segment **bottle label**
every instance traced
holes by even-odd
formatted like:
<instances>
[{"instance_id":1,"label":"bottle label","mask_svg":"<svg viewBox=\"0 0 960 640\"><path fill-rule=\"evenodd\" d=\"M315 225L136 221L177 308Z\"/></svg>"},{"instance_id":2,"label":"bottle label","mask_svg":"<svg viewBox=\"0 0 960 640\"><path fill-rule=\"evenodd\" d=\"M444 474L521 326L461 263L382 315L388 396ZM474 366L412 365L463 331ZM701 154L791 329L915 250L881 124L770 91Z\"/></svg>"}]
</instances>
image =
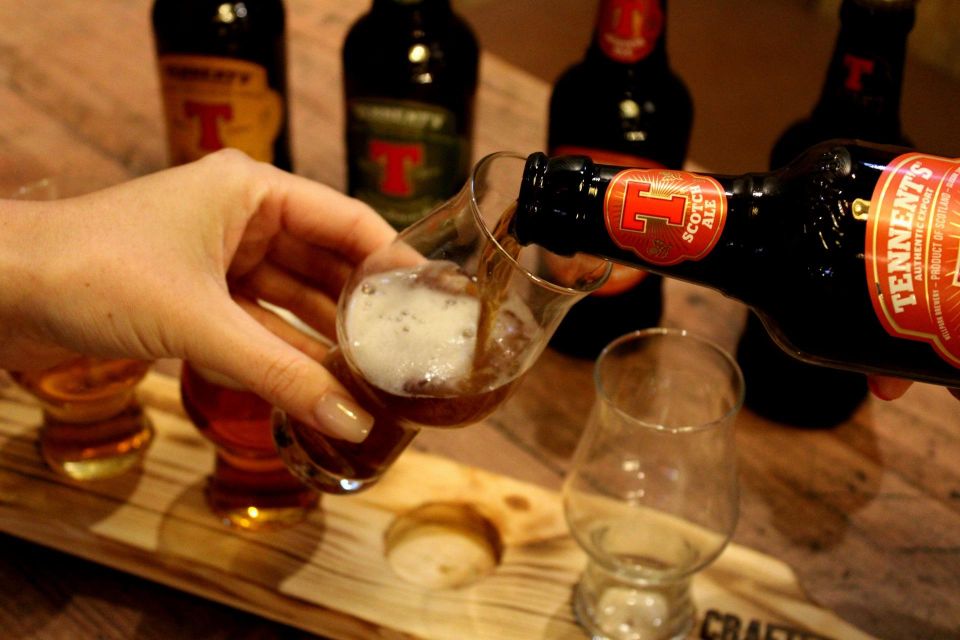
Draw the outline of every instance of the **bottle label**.
<instances>
[{"instance_id":1,"label":"bottle label","mask_svg":"<svg viewBox=\"0 0 960 640\"><path fill-rule=\"evenodd\" d=\"M941 357L955 366L960 366L960 231L960 161L909 152L894 159L884 170L873 192L866 227L865 260L868 287L874 308L881 323L890 335L930 343Z\"/></svg>"},{"instance_id":2,"label":"bottle label","mask_svg":"<svg viewBox=\"0 0 960 640\"><path fill-rule=\"evenodd\" d=\"M605 164L649 168L663 168L663 165L648 159L632 155L604 150L568 145L561 145L552 150L551 155L585 155L591 158L594 162ZM594 296L612 296L624 293L640 284L648 275L647 271L618 264L614 264L607 280L601 287L590 294Z\"/></svg>"},{"instance_id":3,"label":"bottle label","mask_svg":"<svg viewBox=\"0 0 960 640\"><path fill-rule=\"evenodd\" d=\"M609 236L619 248L632 252L650 265L669 266L688 260L700 260L709 254L719 240L727 218L727 200L722 186L713 178L688 172L660 169L627 169L616 174L607 187L604 199L604 217Z\"/></svg>"},{"instance_id":4,"label":"bottle label","mask_svg":"<svg viewBox=\"0 0 960 640\"><path fill-rule=\"evenodd\" d=\"M402 229L417 221L431 209L457 192L466 178L469 159L469 146L465 137L458 134L456 116L452 111L438 106L406 101L357 99L350 101L347 113L348 154L351 172L351 194L368 203L396 228Z\"/></svg>"},{"instance_id":5,"label":"bottle label","mask_svg":"<svg viewBox=\"0 0 960 640\"><path fill-rule=\"evenodd\" d=\"M661 35L664 24L664 16L660 0L605 0L600 4L597 24L599 45L606 56L615 61L628 64L639 61L651 53Z\"/></svg>"},{"instance_id":6,"label":"bottle label","mask_svg":"<svg viewBox=\"0 0 960 640\"><path fill-rule=\"evenodd\" d=\"M284 116L283 98L268 86L266 68L253 62L220 57L174 54L166 54L159 58L160 80L167 123L170 160L174 165L192 161L224 147L233 147L260 161L274 162L273 145L280 131Z\"/></svg>"}]
</instances>

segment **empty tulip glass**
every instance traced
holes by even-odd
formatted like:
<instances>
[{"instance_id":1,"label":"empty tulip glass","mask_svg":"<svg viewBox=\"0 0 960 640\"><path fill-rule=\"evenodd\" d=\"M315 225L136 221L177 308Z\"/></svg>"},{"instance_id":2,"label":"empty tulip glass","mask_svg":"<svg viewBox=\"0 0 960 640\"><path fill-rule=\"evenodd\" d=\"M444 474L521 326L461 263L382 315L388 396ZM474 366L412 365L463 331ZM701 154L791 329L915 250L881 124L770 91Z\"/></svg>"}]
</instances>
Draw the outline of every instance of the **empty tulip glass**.
<instances>
[{"instance_id":1,"label":"empty tulip glass","mask_svg":"<svg viewBox=\"0 0 960 640\"><path fill-rule=\"evenodd\" d=\"M574 594L574 608L579 622L597 639L626 640L659 640L685 637L695 618L690 592L690 579L718 556L732 536L738 514L738 490L732 427L743 400L743 380L735 361L717 346L681 330L651 329L628 334L614 341L602 352L595 366L595 401L563 488L564 510L572 535L588 556L588 563Z\"/></svg>"}]
</instances>

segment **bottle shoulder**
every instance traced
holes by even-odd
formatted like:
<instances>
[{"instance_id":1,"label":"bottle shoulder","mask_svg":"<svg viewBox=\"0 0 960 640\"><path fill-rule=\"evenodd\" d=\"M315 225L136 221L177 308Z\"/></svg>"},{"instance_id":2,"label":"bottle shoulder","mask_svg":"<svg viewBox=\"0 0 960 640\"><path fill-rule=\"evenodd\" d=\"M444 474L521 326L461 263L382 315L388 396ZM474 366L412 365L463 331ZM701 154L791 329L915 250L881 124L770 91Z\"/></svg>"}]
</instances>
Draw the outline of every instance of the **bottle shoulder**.
<instances>
[{"instance_id":1,"label":"bottle shoulder","mask_svg":"<svg viewBox=\"0 0 960 640\"><path fill-rule=\"evenodd\" d=\"M911 146L911 142L902 132L897 123L890 123L877 124L866 118L847 117L834 114L820 114L815 111L811 116L798 121L787 127L771 148L770 167L775 168L784 166L809 148L825 141L840 139L855 139L867 142L886 145Z\"/></svg>"},{"instance_id":2,"label":"bottle shoulder","mask_svg":"<svg viewBox=\"0 0 960 640\"><path fill-rule=\"evenodd\" d=\"M283 0L248 0L242 4L242 8L229 5L225 10L224 3L219 0L155 0L151 9L151 18L154 31L158 36L174 37L179 34L202 35L253 34L282 34L285 28L286 13Z\"/></svg>"},{"instance_id":3,"label":"bottle shoulder","mask_svg":"<svg viewBox=\"0 0 960 640\"><path fill-rule=\"evenodd\" d=\"M345 84L350 95L390 95L394 97L444 102L444 95L456 96L473 95L478 80L479 58L479 45L471 28L455 14L451 13L448 20L420 29L411 24L401 24L369 13L360 18L349 30L341 52Z\"/></svg>"},{"instance_id":4,"label":"bottle shoulder","mask_svg":"<svg viewBox=\"0 0 960 640\"><path fill-rule=\"evenodd\" d=\"M245 59L273 67L283 64L285 29L285 12L282 0L255 0L232 6L206 0L194 2L179 0L158 0L153 4L151 18L156 47L159 54L184 53Z\"/></svg>"},{"instance_id":5,"label":"bottle shoulder","mask_svg":"<svg viewBox=\"0 0 960 640\"><path fill-rule=\"evenodd\" d=\"M399 59L409 63L406 57L411 46L421 44L429 47L432 55L428 62L440 63L451 58L464 59L477 59L479 55L479 44L471 27L455 13L451 13L443 19L426 23L411 20L399 21L370 12L362 16L350 27L344 41L342 52L347 62L389 64L396 60L394 55L399 54Z\"/></svg>"},{"instance_id":6,"label":"bottle shoulder","mask_svg":"<svg viewBox=\"0 0 960 640\"><path fill-rule=\"evenodd\" d=\"M549 147L554 148L563 145L602 149L648 159L669 167L680 168L684 161L693 123L693 104L685 85L674 75L665 76L662 82L652 83L621 82L622 77L610 82L578 64L557 81L551 94L549 108Z\"/></svg>"},{"instance_id":7,"label":"bottle shoulder","mask_svg":"<svg viewBox=\"0 0 960 640\"><path fill-rule=\"evenodd\" d=\"M691 95L685 81L668 66L634 66L611 63L599 64L587 58L565 69L554 83L553 93L576 92L583 91L598 92L603 95L620 95L649 96L653 98L660 96L668 96L673 100L691 102Z\"/></svg>"}]
</instances>

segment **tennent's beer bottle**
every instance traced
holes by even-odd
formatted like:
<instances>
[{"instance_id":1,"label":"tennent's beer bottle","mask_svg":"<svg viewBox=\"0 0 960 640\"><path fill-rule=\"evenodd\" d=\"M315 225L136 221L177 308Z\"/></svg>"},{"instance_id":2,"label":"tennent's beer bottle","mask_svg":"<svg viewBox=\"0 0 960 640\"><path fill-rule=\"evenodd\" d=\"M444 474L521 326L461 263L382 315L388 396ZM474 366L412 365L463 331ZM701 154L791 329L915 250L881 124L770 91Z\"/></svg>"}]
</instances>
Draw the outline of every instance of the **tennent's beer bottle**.
<instances>
[{"instance_id":1,"label":"tennent's beer bottle","mask_svg":"<svg viewBox=\"0 0 960 640\"><path fill-rule=\"evenodd\" d=\"M458 191L466 179L470 163L474 97L478 78L478 44L469 26L452 11L449 0L374 0L370 11L359 18L350 29L343 47L343 76L345 93L348 193L368 203L397 229L403 229Z\"/></svg>"},{"instance_id":2,"label":"tennent's beer bottle","mask_svg":"<svg viewBox=\"0 0 960 640\"><path fill-rule=\"evenodd\" d=\"M245 0L241 2L225 2L221 0L154 0L152 18L166 121L170 163L186 163L221 148L232 147L243 151L255 159L271 163L286 170L292 170L286 89L285 16L282 0Z\"/></svg>"},{"instance_id":3,"label":"tennent's beer bottle","mask_svg":"<svg viewBox=\"0 0 960 640\"><path fill-rule=\"evenodd\" d=\"M687 88L669 66L666 50L666 0L601 0L593 39L583 60L566 70L557 81L551 94L549 117L549 150L552 155L585 154L597 162L640 167L682 169L690 137L693 109ZM571 309L554 335L550 346L570 355L594 358L610 340L635 329L658 324L662 308L661 277L646 271L616 265L606 285Z\"/></svg>"},{"instance_id":4,"label":"tennent's beer bottle","mask_svg":"<svg viewBox=\"0 0 960 640\"><path fill-rule=\"evenodd\" d=\"M818 142L842 137L902 145L908 144L901 132L899 108L907 38L915 20L915 0L844 0L840 12L841 26L820 98L810 116L788 128L773 147L770 169L782 167L804 150ZM783 423L806 427L831 427L847 419L866 397L868 390L865 375L808 365L786 355L770 339L757 315L749 313L746 328L738 345L737 358L747 382L745 404L756 413Z\"/></svg>"},{"instance_id":5,"label":"tennent's beer bottle","mask_svg":"<svg viewBox=\"0 0 960 640\"><path fill-rule=\"evenodd\" d=\"M597 164L582 156L548 158L543 153L530 156L524 174L512 231L521 243L538 243L558 253L586 252L714 288L751 306L775 341L790 354L813 363L960 387L960 211L960 161L911 152L903 148L837 140L815 145L785 167L772 172L727 176L658 169L633 169Z\"/></svg>"}]
</instances>

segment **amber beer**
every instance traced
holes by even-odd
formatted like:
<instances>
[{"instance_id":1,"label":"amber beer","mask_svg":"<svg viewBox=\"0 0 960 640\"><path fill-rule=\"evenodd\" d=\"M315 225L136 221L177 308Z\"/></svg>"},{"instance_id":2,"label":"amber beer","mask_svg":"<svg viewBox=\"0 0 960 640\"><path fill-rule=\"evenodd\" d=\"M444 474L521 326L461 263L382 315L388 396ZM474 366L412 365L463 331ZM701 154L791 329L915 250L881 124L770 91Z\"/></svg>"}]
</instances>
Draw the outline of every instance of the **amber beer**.
<instances>
[{"instance_id":1,"label":"amber beer","mask_svg":"<svg viewBox=\"0 0 960 640\"><path fill-rule=\"evenodd\" d=\"M899 108L908 35L914 23L916 0L844 0L840 9L841 26L820 96L810 116L789 126L773 146L770 161L771 170L783 167L804 150L819 142L842 137L908 146L901 129ZM809 365L784 354L768 336L759 317L750 313L737 349L737 359L747 382L745 405L756 413L777 421L799 427L816 428L830 427L845 421L857 408L868 394L866 377L856 373Z\"/></svg>"},{"instance_id":2,"label":"amber beer","mask_svg":"<svg viewBox=\"0 0 960 640\"><path fill-rule=\"evenodd\" d=\"M894 147L839 140L816 145L782 168L773 172L728 176L661 170L645 170L595 164L583 156L548 158L540 152L529 157L525 170L513 230L520 243L537 243L563 255L581 251L715 288L751 306L780 348L808 362L868 373L892 375L960 388L960 305L958 301L960 245L960 162Z\"/></svg>"},{"instance_id":3,"label":"amber beer","mask_svg":"<svg viewBox=\"0 0 960 640\"><path fill-rule=\"evenodd\" d=\"M270 421L272 406L258 396L211 372L201 371L186 363L181 373L181 395L186 412L202 434L215 445L217 452L214 472L208 479L205 491L208 505L228 523L246 529L257 529L300 522L318 503L317 492L306 487L287 470L277 452L272 439Z\"/></svg>"},{"instance_id":4,"label":"amber beer","mask_svg":"<svg viewBox=\"0 0 960 640\"><path fill-rule=\"evenodd\" d=\"M331 493L347 493L371 486L422 427L457 428L480 421L504 402L526 371L527 347L541 336L529 309L517 299L500 300L497 311L485 315L476 280L464 274L454 263L439 261L367 276L345 310L345 345L333 350L324 364L375 419L373 430L364 442L356 444L321 435L315 430L291 418L277 430L276 439L290 467ZM317 477L304 456L325 470L329 477ZM483 328L484 318L495 318L490 327ZM490 336L481 344L478 339L481 335Z\"/></svg>"},{"instance_id":5,"label":"amber beer","mask_svg":"<svg viewBox=\"0 0 960 640\"><path fill-rule=\"evenodd\" d=\"M119 475L139 463L153 439L153 429L135 397L135 388L148 371L151 363L137 360L109 360L86 357L76 357L64 363L41 371L12 372L12 377L17 383L39 399L43 407L44 419L40 434L40 449L44 459L53 470L79 480L103 478Z\"/></svg>"}]
</instances>

